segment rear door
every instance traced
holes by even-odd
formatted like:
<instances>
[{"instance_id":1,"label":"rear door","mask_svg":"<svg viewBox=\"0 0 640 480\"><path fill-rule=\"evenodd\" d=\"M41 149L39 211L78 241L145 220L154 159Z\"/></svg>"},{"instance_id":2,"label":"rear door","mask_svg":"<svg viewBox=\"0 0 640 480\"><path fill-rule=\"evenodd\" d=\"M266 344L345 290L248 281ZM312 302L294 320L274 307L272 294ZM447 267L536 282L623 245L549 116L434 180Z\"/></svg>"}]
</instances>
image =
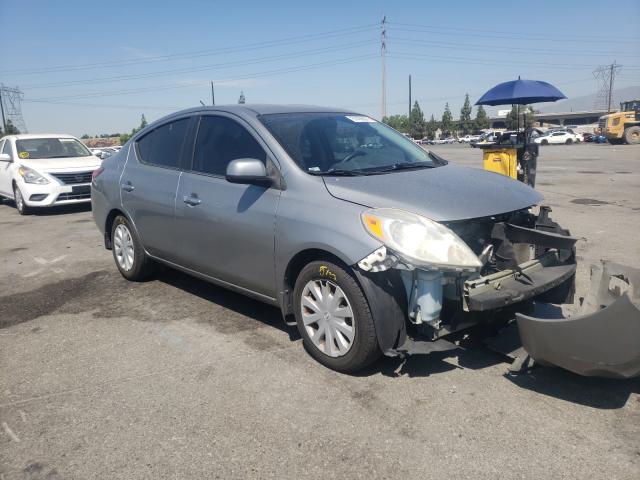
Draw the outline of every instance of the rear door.
<instances>
[{"instance_id":1,"label":"rear door","mask_svg":"<svg viewBox=\"0 0 640 480\"><path fill-rule=\"evenodd\" d=\"M226 168L231 160L243 158L256 158L266 163L267 170L277 168L267 153L266 146L249 126L235 116L222 114L204 115L200 119L194 149L192 168L181 175L177 194L175 232L178 237L180 264L201 273L270 297L275 297L274 265L274 222L280 190L260 186L229 183L225 178Z\"/></svg>"},{"instance_id":2,"label":"rear door","mask_svg":"<svg viewBox=\"0 0 640 480\"><path fill-rule=\"evenodd\" d=\"M136 140L129 153L129 157L120 181L122 203L126 212L132 220L146 250L152 255L171 261L175 259L176 248L173 224L175 211L175 199L178 182L182 169L183 153L191 126L191 117L184 117L174 119L157 127Z\"/></svg>"}]
</instances>

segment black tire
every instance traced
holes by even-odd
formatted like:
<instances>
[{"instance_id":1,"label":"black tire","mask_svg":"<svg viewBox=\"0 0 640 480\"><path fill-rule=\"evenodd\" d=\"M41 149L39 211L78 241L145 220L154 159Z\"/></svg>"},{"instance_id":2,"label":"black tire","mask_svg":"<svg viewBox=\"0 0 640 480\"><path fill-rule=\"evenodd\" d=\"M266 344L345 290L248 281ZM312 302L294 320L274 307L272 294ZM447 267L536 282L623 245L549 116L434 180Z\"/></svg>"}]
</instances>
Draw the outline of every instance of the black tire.
<instances>
[{"instance_id":1,"label":"black tire","mask_svg":"<svg viewBox=\"0 0 640 480\"><path fill-rule=\"evenodd\" d=\"M567 145L569 145L573 143L573 140L571 139L567 139L565 143Z\"/></svg>"},{"instance_id":2,"label":"black tire","mask_svg":"<svg viewBox=\"0 0 640 480\"><path fill-rule=\"evenodd\" d=\"M141 243L135 231L126 217L119 215L115 219L112 225L111 236L112 251L115 263L122 276L131 281L142 281L149 277L154 270L154 261L147 256ZM130 269L125 269L119 262L115 239L116 229L122 225L129 234L133 244L133 261Z\"/></svg>"},{"instance_id":3,"label":"black tire","mask_svg":"<svg viewBox=\"0 0 640 480\"><path fill-rule=\"evenodd\" d=\"M31 209L24 202L24 198L18 186L15 183L13 186L14 196L14 200L17 210L20 215L27 215L31 214Z\"/></svg>"},{"instance_id":4,"label":"black tire","mask_svg":"<svg viewBox=\"0 0 640 480\"><path fill-rule=\"evenodd\" d=\"M625 129L624 134L624 139L627 144L640 144L640 126L633 126Z\"/></svg>"},{"instance_id":5,"label":"black tire","mask_svg":"<svg viewBox=\"0 0 640 480\"><path fill-rule=\"evenodd\" d=\"M541 145L548 145L548 141L545 139L543 140L541 140Z\"/></svg>"},{"instance_id":6,"label":"black tire","mask_svg":"<svg viewBox=\"0 0 640 480\"><path fill-rule=\"evenodd\" d=\"M298 276L294 290L294 310L298 329L302 337L305 348L312 357L328 368L345 373L351 373L360 370L374 362L381 354L378 344L374 322L365 294L352 274L344 267L328 261L313 261L304 267ZM354 328L354 339L346 354L336 357L329 356L313 343L303 323L302 312L302 294L307 283L315 280L327 281L339 286L345 295L353 312L352 324Z\"/></svg>"}]
</instances>

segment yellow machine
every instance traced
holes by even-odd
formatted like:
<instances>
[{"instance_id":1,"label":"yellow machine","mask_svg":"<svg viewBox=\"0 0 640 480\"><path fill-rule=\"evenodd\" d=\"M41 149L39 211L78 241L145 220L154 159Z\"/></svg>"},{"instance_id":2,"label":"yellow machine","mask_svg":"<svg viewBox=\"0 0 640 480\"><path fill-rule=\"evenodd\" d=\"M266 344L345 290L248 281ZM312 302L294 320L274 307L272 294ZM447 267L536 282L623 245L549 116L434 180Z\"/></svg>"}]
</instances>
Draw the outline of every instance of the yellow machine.
<instances>
[{"instance_id":1,"label":"yellow machine","mask_svg":"<svg viewBox=\"0 0 640 480\"><path fill-rule=\"evenodd\" d=\"M517 179L517 149L515 148L501 147L496 145L489 148L483 148L483 169L494 172Z\"/></svg>"},{"instance_id":2,"label":"yellow machine","mask_svg":"<svg viewBox=\"0 0 640 480\"><path fill-rule=\"evenodd\" d=\"M640 143L640 100L632 100L634 101L622 102L620 112L613 113L600 117L599 122L599 128L601 132L611 144L618 143L636 144Z\"/></svg>"}]
</instances>

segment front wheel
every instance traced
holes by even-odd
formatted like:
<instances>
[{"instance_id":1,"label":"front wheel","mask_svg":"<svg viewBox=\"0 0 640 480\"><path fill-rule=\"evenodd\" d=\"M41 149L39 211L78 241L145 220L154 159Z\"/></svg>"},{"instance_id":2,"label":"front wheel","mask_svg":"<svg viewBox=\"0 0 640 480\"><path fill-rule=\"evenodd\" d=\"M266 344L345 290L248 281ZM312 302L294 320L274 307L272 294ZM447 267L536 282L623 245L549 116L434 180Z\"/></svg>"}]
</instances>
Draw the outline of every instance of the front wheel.
<instances>
[{"instance_id":1,"label":"front wheel","mask_svg":"<svg viewBox=\"0 0 640 480\"><path fill-rule=\"evenodd\" d=\"M624 134L624 139L627 144L640 144L640 126L633 126L625 129Z\"/></svg>"},{"instance_id":2,"label":"front wheel","mask_svg":"<svg viewBox=\"0 0 640 480\"><path fill-rule=\"evenodd\" d=\"M373 318L363 291L353 276L343 267L331 262L315 261L305 266L297 278L294 290L294 306L297 325L303 340L305 347L312 357L327 367L340 372L354 372L368 366L380 356Z\"/></svg>"},{"instance_id":3,"label":"front wheel","mask_svg":"<svg viewBox=\"0 0 640 480\"><path fill-rule=\"evenodd\" d=\"M147 256L141 243L131 226L127 218L120 215L114 221L111 232L112 246L113 256L117 267L121 274L127 279L133 281L141 281L148 277L153 271L153 261Z\"/></svg>"},{"instance_id":4,"label":"front wheel","mask_svg":"<svg viewBox=\"0 0 640 480\"><path fill-rule=\"evenodd\" d=\"M20 189L16 184L13 188L14 194L14 198L17 211L21 215L27 215L31 213L31 209L25 204L24 198Z\"/></svg>"},{"instance_id":5,"label":"front wheel","mask_svg":"<svg viewBox=\"0 0 640 480\"><path fill-rule=\"evenodd\" d=\"M548 145L549 141L548 143L548 140L544 139L546 140L542 140L541 143L541 145Z\"/></svg>"},{"instance_id":6,"label":"front wheel","mask_svg":"<svg viewBox=\"0 0 640 480\"><path fill-rule=\"evenodd\" d=\"M569 145L573 143L573 141L571 139L567 139L565 143L567 145Z\"/></svg>"}]
</instances>

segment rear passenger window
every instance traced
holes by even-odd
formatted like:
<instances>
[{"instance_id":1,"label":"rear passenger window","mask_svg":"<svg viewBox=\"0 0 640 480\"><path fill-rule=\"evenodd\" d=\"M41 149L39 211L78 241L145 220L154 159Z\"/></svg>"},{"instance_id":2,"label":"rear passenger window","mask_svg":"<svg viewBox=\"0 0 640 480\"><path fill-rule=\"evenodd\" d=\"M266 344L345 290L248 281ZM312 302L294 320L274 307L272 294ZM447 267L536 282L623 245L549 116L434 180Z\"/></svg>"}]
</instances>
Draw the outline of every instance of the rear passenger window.
<instances>
[{"instance_id":1,"label":"rear passenger window","mask_svg":"<svg viewBox=\"0 0 640 480\"><path fill-rule=\"evenodd\" d=\"M143 162L161 166L176 168L180 167L180 158L182 146L185 138L189 119L185 118L160 126L147 134L137 141L138 152L140 157Z\"/></svg>"},{"instance_id":2,"label":"rear passenger window","mask_svg":"<svg viewBox=\"0 0 640 480\"><path fill-rule=\"evenodd\" d=\"M266 153L251 134L237 122L225 117L213 116L203 116L200 121L195 148L193 164L193 170L199 172L222 176L226 174L227 165L233 160L244 158L254 158L266 163Z\"/></svg>"}]
</instances>

